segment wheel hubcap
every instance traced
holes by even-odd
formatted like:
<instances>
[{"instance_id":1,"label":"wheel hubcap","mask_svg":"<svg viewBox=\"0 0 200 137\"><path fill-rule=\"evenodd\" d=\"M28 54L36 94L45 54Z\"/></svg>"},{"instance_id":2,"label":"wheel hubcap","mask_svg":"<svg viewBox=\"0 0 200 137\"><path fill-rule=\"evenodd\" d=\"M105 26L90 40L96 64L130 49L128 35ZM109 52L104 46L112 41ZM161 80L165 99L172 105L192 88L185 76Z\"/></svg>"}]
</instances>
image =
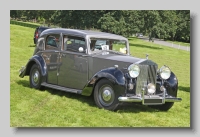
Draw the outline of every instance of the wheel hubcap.
<instances>
[{"instance_id":1,"label":"wheel hubcap","mask_svg":"<svg viewBox=\"0 0 200 137\"><path fill-rule=\"evenodd\" d=\"M106 89L106 90L103 91L103 95L102 96L105 101L109 101L111 98L111 92L110 91Z\"/></svg>"},{"instance_id":2,"label":"wheel hubcap","mask_svg":"<svg viewBox=\"0 0 200 137\"><path fill-rule=\"evenodd\" d=\"M34 82L37 83L38 81L39 76L37 71L36 71L33 77Z\"/></svg>"},{"instance_id":3,"label":"wheel hubcap","mask_svg":"<svg viewBox=\"0 0 200 137\"><path fill-rule=\"evenodd\" d=\"M38 82L39 84L39 79L40 75L38 70L34 69L36 70L33 70L32 76L31 81L32 79L32 84L35 86L37 86Z\"/></svg>"},{"instance_id":4,"label":"wheel hubcap","mask_svg":"<svg viewBox=\"0 0 200 137\"><path fill-rule=\"evenodd\" d=\"M108 85L105 85L101 87L99 91L99 100L102 105L106 106L110 106L113 102L115 97L113 89Z\"/></svg>"}]
</instances>

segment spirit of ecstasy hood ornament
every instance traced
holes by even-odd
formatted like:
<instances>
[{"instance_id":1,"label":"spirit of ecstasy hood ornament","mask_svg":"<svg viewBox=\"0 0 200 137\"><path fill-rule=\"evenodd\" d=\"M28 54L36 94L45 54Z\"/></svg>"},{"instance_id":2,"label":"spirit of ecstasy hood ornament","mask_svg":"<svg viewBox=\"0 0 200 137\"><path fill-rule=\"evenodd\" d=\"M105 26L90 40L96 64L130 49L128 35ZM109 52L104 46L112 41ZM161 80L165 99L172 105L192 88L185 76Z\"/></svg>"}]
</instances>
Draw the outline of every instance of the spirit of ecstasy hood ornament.
<instances>
[{"instance_id":1,"label":"spirit of ecstasy hood ornament","mask_svg":"<svg viewBox=\"0 0 200 137\"><path fill-rule=\"evenodd\" d=\"M146 59L148 59L148 56L150 55L146 54Z\"/></svg>"}]
</instances>

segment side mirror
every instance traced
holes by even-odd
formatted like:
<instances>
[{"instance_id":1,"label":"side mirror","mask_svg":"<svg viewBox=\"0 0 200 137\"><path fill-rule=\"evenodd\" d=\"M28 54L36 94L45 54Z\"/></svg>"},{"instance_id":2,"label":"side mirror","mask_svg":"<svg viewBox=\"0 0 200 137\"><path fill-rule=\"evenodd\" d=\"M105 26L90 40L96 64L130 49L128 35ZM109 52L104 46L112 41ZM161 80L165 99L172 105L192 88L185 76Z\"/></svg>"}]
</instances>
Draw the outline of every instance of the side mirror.
<instances>
[{"instance_id":1,"label":"side mirror","mask_svg":"<svg viewBox=\"0 0 200 137\"><path fill-rule=\"evenodd\" d=\"M79 52L83 52L84 51L83 47L79 47Z\"/></svg>"}]
</instances>

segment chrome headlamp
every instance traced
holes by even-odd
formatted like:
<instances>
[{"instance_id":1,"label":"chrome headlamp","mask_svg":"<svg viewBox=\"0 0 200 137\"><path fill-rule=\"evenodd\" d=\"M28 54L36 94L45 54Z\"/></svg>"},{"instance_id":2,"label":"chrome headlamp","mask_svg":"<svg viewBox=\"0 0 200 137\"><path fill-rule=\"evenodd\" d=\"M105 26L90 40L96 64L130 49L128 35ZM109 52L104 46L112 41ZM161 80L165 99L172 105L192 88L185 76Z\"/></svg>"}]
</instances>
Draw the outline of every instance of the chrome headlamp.
<instances>
[{"instance_id":1,"label":"chrome headlamp","mask_svg":"<svg viewBox=\"0 0 200 137\"><path fill-rule=\"evenodd\" d=\"M166 66L162 66L159 70L159 74L161 78L165 80L169 78L171 74L171 72L170 68Z\"/></svg>"},{"instance_id":2,"label":"chrome headlamp","mask_svg":"<svg viewBox=\"0 0 200 137\"><path fill-rule=\"evenodd\" d=\"M129 66L128 69L130 77L135 78L139 75L140 71L140 69L138 65L133 64Z\"/></svg>"}]
</instances>

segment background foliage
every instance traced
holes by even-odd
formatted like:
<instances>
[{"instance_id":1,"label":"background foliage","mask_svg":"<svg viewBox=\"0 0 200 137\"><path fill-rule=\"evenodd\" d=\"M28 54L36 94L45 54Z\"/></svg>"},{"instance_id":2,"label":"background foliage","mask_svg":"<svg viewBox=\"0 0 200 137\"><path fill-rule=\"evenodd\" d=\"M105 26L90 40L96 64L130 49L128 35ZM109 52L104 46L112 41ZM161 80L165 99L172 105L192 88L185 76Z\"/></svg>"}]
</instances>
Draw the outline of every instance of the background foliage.
<instances>
[{"instance_id":1,"label":"background foliage","mask_svg":"<svg viewBox=\"0 0 200 137\"><path fill-rule=\"evenodd\" d=\"M127 37L137 33L142 33L149 36L168 40L177 41L190 42L190 10L10 10L10 17L13 19L21 20L25 21L34 20L35 22L57 25L63 28L89 29L97 29L103 31L117 34L122 35Z\"/></svg>"}]
</instances>

